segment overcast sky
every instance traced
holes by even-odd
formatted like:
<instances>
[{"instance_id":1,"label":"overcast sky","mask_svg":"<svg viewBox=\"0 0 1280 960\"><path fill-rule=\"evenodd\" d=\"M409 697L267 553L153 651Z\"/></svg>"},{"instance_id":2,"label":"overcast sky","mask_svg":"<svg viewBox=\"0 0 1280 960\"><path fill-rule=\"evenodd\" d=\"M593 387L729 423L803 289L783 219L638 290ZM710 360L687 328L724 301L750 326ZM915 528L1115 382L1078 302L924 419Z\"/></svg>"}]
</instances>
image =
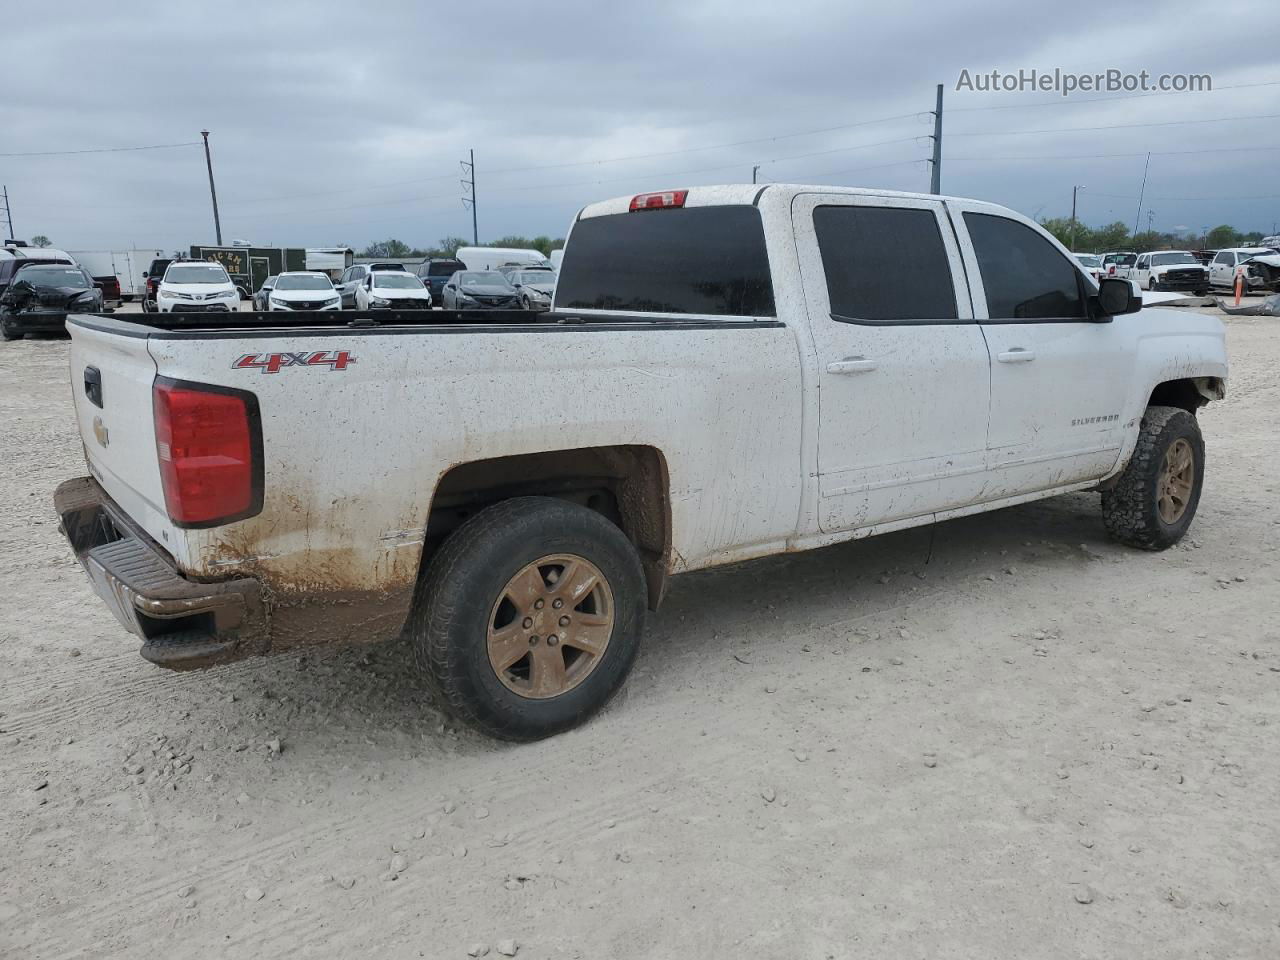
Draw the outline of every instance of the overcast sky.
<instances>
[{"instance_id":1,"label":"overcast sky","mask_svg":"<svg viewBox=\"0 0 1280 960\"><path fill-rule=\"evenodd\" d=\"M449 234L471 237L471 216L461 203L459 160L475 148L481 242L507 234L563 236L576 209L593 200L651 189L749 180L755 163L763 179L928 191L931 118L936 83L946 84L942 192L997 201L1032 216L1068 216L1073 184L1084 184L1078 211L1086 224L1134 220L1146 151L1153 151L1145 196L1157 229L1228 224L1271 232L1280 217L1280 118L1075 131L1065 129L1280 114L1275 0L1217 6L1197 2L1075 7L997 0L942 4L716 0L614 5L597 0L535 4L173 3L159 4L68 3L11 10L5 21L5 81L0 94L0 155L195 142L209 128L224 238L307 246L397 238L424 247ZM38 157L0 156L0 182L8 187L17 237L46 234L62 249L177 247L214 241L204 154L198 145L167 149ZM1105 94L957 92L960 72L1021 69L1211 74L1217 92L1082 102Z\"/></svg>"}]
</instances>

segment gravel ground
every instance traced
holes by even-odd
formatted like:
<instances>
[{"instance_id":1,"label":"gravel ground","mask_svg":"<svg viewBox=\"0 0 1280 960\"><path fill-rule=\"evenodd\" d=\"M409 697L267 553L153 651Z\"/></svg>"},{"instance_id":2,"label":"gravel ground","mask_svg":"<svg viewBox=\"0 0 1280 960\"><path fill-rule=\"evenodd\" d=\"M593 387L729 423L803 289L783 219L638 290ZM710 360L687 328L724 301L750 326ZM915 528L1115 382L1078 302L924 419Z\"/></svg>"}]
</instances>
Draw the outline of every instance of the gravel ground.
<instances>
[{"instance_id":1,"label":"gravel ground","mask_svg":"<svg viewBox=\"0 0 1280 960\"><path fill-rule=\"evenodd\" d=\"M1080 494L918 530L677 579L623 695L587 727L534 746L502 746L452 726L417 686L403 645L243 663L204 673L170 674L148 665L96 597L58 534L49 499L56 482L84 472L70 414L65 339L0 344L0 453L8 506L0 531L0 957L466 957L471 950L533 958L1192 958L1280 956L1280 563L1280 388L1280 320L1239 317L1228 324L1233 367L1229 398L1201 415L1210 457L1200 514L1184 544L1163 554L1136 553L1106 540L1095 495Z\"/></svg>"}]
</instances>

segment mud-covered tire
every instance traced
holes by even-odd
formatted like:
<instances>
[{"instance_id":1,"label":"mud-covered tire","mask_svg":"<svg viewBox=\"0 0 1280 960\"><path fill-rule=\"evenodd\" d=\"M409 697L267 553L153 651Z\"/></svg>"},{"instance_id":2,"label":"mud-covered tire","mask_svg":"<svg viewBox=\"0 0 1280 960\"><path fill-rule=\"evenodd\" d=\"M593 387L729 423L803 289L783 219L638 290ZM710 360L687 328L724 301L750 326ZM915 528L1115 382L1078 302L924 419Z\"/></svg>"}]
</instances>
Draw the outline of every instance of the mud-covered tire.
<instances>
[{"instance_id":1,"label":"mud-covered tire","mask_svg":"<svg viewBox=\"0 0 1280 960\"><path fill-rule=\"evenodd\" d=\"M578 725L600 709L622 685L635 659L644 627L646 604L645 582L637 551L619 528L603 516L584 507L549 497L520 497L485 508L450 535L429 564L415 602L408 631L419 669L447 708L462 721L496 738L525 741L547 737ZM490 662L489 640L494 613L513 577L542 558L568 555L585 559L601 574L611 595L612 628L600 659L577 685L555 696L535 700L510 689Z\"/></svg>"},{"instance_id":2,"label":"mud-covered tire","mask_svg":"<svg viewBox=\"0 0 1280 960\"><path fill-rule=\"evenodd\" d=\"M1186 532L1195 516L1203 485L1204 465L1204 442L1195 416L1179 407L1151 406L1144 413L1136 446L1130 461L1114 485L1102 492L1102 507L1105 526L1113 538L1128 545L1147 550L1163 550L1177 543ZM1166 522L1159 509L1160 489L1166 454L1180 439L1189 445L1193 457L1192 486L1181 514L1172 522Z\"/></svg>"}]
</instances>

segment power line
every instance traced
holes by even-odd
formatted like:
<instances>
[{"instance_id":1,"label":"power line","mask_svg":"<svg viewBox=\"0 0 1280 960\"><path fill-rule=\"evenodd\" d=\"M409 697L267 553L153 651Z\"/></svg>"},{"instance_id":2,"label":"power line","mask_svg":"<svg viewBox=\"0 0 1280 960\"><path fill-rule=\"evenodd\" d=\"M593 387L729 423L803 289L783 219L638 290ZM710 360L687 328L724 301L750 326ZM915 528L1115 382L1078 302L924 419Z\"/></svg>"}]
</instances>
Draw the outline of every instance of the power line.
<instances>
[{"instance_id":1,"label":"power line","mask_svg":"<svg viewBox=\"0 0 1280 960\"><path fill-rule=\"evenodd\" d=\"M1025 109L1044 106L1076 105L1080 104L1119 101L1167 96L1185 96L1189 93L1213 93L1222 91L1280 85L1280 80L1221 86L1210 90L1188 91L1170 91L1133 94L1111 97L1077 98L1061 98L1050 101L1039 101L1023 104L1005 104L965 107L950 107L951 112L969 112L1010 109Z\"/></svg>"},{"instance_id":2,"label":"power line","mask_svg":"<svg viewBox=\"0 0 1280 960\"><path fill-rule=\"evenodd\" d=\"M190 146L200 146L202 141L191 141L188 142L124 147L97 148L57 151L44 151L9 153L0 153L0 158L12 158L56 156L128 152L168 149Z\"/></svg>"},{"instance_id":3,"label":"power line","mask_svg":"<svg viewBox=\"0 0 1280 960\"><path fill-rule=\"evenodd\" d=\"M1254 200L1271 200L1280 199L1280 194L1270 195L1233 196L1221 197L1185 197L1153 196L1152 200L1162 200L1174 202L1224 202ZM1114 199L1121 199L1132 200L1137 198L1131 195L1120 195L1102 192L1094 192L1093 195Z\"/></svg>"},{"instance_id":4,"label":"power line","mask_svg":"<svg viewBox=\"0 0 1280 960\"><path fill-rule=\"evenodd\" d=\"M641 159L651 159L707 150L720 149L764 143L837 131L921 116L922 112L917 112L792 133L775 135L767 137L667 151L601 159L537 166L508 168L492 171L493 174L531 171L619 162Z\"/></svg>"},{"instance_id":5,"label":"power line","mask_svg":"<svg viewBox=\"0 0 1280 960\"><path fill-rule=\"evenodd\" d=\"M1144 157L1149 152L1154 156L1174 156L1221 152L1236 153L1241 152L1280 151L1280 145L1256 147L1225 147L1175 151L1145 151L1121 153L1077 155L1065 155L1059 154L1047 155L999 156L962 157L949 157L948 161L978 161L985 162L993 160L1005 161L1030 160L1049 160L1102 159Z\"/></svg>"},{"instance_id":6,"label":"power line","mask_svg":"<svg viewBox=\"0 0 1280 960\"><path fill-rule=\"evenodd\" d=\"M736 168L740 166L737 161L711 166L671 171L655 171L616 177L554 183L507 185L488 188L490 192L526 192L555 190L614 183L632 183L657 177L670 178ZM815 151L763 160L761 165L778 163L915 141L923 137L906 137L821 151ZM326 208L307 208L306 213L335 212L372 206L383 206L432 201L458 199L455 193L419 197L399 198L355 203ZM240 217L251 221L280 216L279 212L265 212L260 216ZM463 161L463 187L469 191L467 164ZM913 161L897 161L896 164Z\"/></svg>"},{"instance_id":7,"label":"power line","mask_svg":"<svg viewBox=\"0 0 1280 960\"><path fill-rule=\"evenodd\" d=\"M1280 114L1271 114L1267 115L1251 115L1203 119L1166 121L1160 122L1096 126L1005 131L951 132L949 136L1000 136L1034 134L1045 134L1153 127L1227 122L1239 120L1270 119L1279 118Z\"/></svg>"},{"instance_id":8,"label":"power line","mask_svg":"<svg viewBox=\"0 0 1280 960\"><path fill-rule=\"evenodd\" d=\"M667 151L544 165L502 168L488 172L490 176L502 174L519 173L657 158L718 149L772 142L855 128L922 116L921 111L846 124L760 138L685 148ZM435 176L374 184L364 184L358 187L267 197L249 198L244 202L263 202L356 192L412 183L454 179L455 174L444 174Z\"/></svg>"}]
</instances>

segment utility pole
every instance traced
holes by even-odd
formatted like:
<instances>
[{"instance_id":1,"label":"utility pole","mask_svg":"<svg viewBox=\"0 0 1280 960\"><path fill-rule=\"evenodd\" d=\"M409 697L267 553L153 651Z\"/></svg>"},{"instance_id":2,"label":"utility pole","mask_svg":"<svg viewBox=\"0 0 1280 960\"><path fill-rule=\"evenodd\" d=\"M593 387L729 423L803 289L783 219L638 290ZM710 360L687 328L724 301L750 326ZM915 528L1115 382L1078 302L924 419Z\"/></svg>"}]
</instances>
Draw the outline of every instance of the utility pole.
<instances>
[{"instance_id":1,"label":"utility pole","mask_svg":"<svg viewBox=\"0 0 1280 960\"><path fill-rule=\"evenodd\" d=\"M936 108L934 114L933 153L931 163L931 181L930 192L935 195L940 194L940 178L942 131L943 101L943 84L938 84L936 90Z\"/></svg>"},{"instance_id":2,"label":"utility pole","mask_svg":"<svg viewBox=\"0 0 1280 960\"><path fill-rule=\"evenodd\" d=\"M206 159L215 225L216 242L218 246L222 246L222 239L214 178L211 162L211 157L208 139L210 132L206 129L201 131Z\"/></svg>"},{"instance_id":3,"label":"utility pole","mask_svg":"<svg viewBox=\"0 0 1280 960\"><path fill-rule=\"evenodd\" d=\"M1144 173L1138 203L1137 211L1135 214L1134 237L1137 234L1142 206L1145 193L1145 186L1148 174L1150 158L1151 153L1147 153L1146 160L1144 166Z\"/></svg>"},{"instance_id":4,"label":"utility pole","mask_svg":"<svg viewBox=\"0 0 1280 960\"><path fill-rule=\"evenodd\" d=\"M1148 222L1148 233L1150 234L1153 230L1153 220L1155 215L1154 211L1148 210L1147 216Z\"/></svg>"},{"instance_id":5,"label":"utility pole","mask_svg":"<svg viewBox=\"0 0 1280 960\"><path fill-rule=\"evenodd\" d=\"M754 165L752 169L752 181L753 185L757 183L757 175L761 165Z\"/></svg>"},{"instance_id":6,"label":"utility pole","mask_svg":"<svg viewBox=\"0 0 1280 960\"><path fill-rule=\"evenodd\" d=\"M8 222L8 235L9 239L15 239L12 221L10 202L7 192L7 185L4 185L3 192L6 218Z\"/></svg>"},{"instance_id":7,"label":"utility pole","mask_svg":"<svg viewBox=\"0 0 1280 960\"><path fill-rule=\"evenodd\" d=\"M1077 196L1078 190L1085 189L1085 185L1073 185L1072 211L1071 214L1071 248L1073 252L1076 244L1077 216Z\"/></svg>"},{"instance_id":8,"label":"utility pole","mask_svg":"<svg viewBox=\"0 0 1280 960\"><path fill-rule=\"evenodd\" d=\"M469 196L465 196L461 199L465 207L469 206L472 213L473 225L473 244L478 246L478 227L476 201L474 156L474 149L469 151L470 161L459 161L467 178L460 181L463 188L469 190Z\"/></svg>"}]
</instances>

